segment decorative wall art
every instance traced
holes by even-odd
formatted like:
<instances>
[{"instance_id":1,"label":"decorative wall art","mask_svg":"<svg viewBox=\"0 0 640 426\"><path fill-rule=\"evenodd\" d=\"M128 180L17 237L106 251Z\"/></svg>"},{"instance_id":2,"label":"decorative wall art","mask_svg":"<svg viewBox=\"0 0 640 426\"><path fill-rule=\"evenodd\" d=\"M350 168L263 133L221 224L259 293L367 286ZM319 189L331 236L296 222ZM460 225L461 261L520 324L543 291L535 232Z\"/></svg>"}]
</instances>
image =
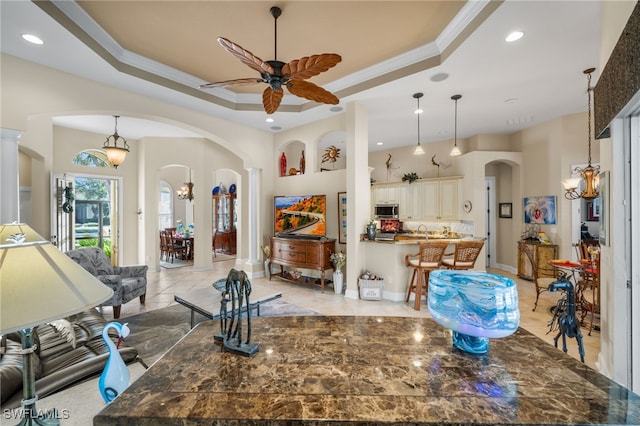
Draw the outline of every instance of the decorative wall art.
<instances>
[{"instance_id":1,"label":"decorative wall art","mask_svg":"<svg viewBox=\"0 0 640 426\"><path fill-rule=\"evenodd\" d=\"M499 217L502 218L512 218L512 203L499 203Z\"/></svg>"},{"instance_id":2,"label":"decorative wall art","mask_svg":"<svg viewBox=\"0 0 640 426\"><path fill-rule=\"evenodd\" d=\"M609 216L608 212L609 206L609 172L601 172L599 176L599 188L598 186L600 203L599 216L599 240L600 244L606 246L608 245L609 224Z\"/></svg>"},{"instance_id":3,"label":"decorative wall art","mask_svg":"<svg viewBox=\"0 0 640 426\"><path fill-rule=\"evenodd\" d=\"M346 192L338 192L338 209L339 231L339 244L347 244L347 197Z\"/></svg>"},{"instance_id":4,"label":"decorative wall art","mask_svg":"<svg viewBox=\"0 0 640 426\"><path fill-rule=\"evenodd\" d=\"M551 224L556 224L556 196L541 196L537 197L524 197L524 220L526 224L532 223L553 225Z\"/></svg>"}]
</instances>

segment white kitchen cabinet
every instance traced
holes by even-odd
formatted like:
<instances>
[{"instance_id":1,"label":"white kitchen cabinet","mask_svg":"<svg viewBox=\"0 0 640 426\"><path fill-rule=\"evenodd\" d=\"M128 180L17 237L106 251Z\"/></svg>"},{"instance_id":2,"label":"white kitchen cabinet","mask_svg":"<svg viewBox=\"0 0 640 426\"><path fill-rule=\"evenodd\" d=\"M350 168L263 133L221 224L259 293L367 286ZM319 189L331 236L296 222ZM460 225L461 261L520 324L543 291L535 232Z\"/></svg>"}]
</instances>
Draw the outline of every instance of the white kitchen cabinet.
<instances>
[{"instance_id":1,"label":"white kitchen cabinet","mask_svg":"<svg viewBox=\"0 0 640 426\"><path fill-rule=\"evenodd\" d=\"M373 195L373 205L378 204L399 204L399 193L398 189L401 184L395 183L391 184L379 184L373 185L372 189Z\"/></svg>"},{"instance_id":2,"label":"white kitchen cabinet","mask_svg":"<svg viewBox=\"0 0 640 426\"><path fill-rule=\"evenodd\" d=\"M459 184L460 178L444 178L442 179L420 181L422 201L421 199L422 219L427 220L459 220Z\"/></svg>"},{"instance_id":3,"label":"white kitchen cabinet","mask_svg":"<svg viewBox=\"0 0 640 426\"><path fill-rule=\"evenodd\" d=\"M404 220L414 220L421 219L423 214L422 211L421 198L422 200L421 186L417 183L410 184L404 184L399 190L399 208L400 218Z\"/></svg>"}]
</instances>

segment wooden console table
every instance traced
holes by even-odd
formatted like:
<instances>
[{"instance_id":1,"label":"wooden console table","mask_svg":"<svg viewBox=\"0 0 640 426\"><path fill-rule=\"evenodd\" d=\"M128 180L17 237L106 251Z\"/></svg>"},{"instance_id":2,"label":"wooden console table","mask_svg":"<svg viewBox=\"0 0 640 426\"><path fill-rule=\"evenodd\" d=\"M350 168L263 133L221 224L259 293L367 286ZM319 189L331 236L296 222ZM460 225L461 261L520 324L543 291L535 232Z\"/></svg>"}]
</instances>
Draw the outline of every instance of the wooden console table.
<instances>
[{"instance_id":1,"label":"wooden console table","mask_svg":"<svg viewBox=\"0 0 640 426\"><path fill-rule=\"evenodd\" d=\"M270 243L270 251L271 255L268 267L270 269L272 264L280 264L280 272L270 276L276 276L286 281L304 283L309 281L309 277L301 277L296 279L284 270L284 266L315 270L321 271L320 282L322 291L324 291L325 285L324 271L328 269L334 269L330 259L331 254L335 251L335 244L336 240L330 238L312 239L277 237L272 237Z\"/></svg>"},{"instance_id":2,"label":"wooden console table","mask_svg":"<svg viewBox=\"0 0 640 426\"><path fill-rule=\"evenodd\" d=\"M534 241L522 240L518 242L518 268L517 273L518 277L531 281L533 281L533 268L540 269L539 277L549 277L553 279L554 275L544 271L549 270L548 265L549 260L557 259L558 255L558 246L551 244L544 244ZM524 246L532 246L531 252L533 253L534 265L531 265L523 250Z\"/></svg>"}]
</instances>

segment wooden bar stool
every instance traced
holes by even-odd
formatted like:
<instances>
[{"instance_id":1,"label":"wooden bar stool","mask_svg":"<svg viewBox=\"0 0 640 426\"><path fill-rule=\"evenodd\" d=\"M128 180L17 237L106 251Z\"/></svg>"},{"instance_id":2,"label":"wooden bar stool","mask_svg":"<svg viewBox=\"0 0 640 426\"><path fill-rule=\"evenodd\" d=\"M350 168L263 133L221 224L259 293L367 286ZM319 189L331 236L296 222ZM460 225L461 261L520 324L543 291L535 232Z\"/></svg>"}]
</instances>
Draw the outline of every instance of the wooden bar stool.
<instances>
[{"instance_id":1,"label":"wooden bar stool","mask_svg":"<svg viewBox=\"0 0 640 426\"><path fill-rule=\"evenodd\" d=\"M423 295L426 296L428 291L428 280L430 271L435 270L440 268L442 264L442 258L449 243L441 241L426 241L420 244L419 254L407 254L405 257L405 266L412 268L413 270L411 281L408 288L406 300L408 303L412 292L415 294L414 309L420 310L421 299Z\"/></svg>"},{"instance_id":2,"label":"wooden bar stool","mask_svg":"<svg viewBox=\"0 0 640 426\"><path fill-rule=\"evenodd\" d=\"M463 270L473 269L476 261L484 245L484 240L474 240L464 241L464 240L456 243L455 251L453 257L443 259L443 266L448 269Z\"/></svg>"}]
</instances>

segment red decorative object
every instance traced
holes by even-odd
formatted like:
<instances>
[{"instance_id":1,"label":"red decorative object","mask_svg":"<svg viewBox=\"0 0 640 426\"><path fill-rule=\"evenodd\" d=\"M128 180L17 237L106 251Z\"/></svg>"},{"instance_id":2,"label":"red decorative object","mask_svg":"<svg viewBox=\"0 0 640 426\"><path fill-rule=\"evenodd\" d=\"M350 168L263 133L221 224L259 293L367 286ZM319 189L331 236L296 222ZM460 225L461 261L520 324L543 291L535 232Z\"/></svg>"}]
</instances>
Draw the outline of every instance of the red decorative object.
<instances>
[{"instance_id":1,"label":"red decorative object","mask_svg":"<svg viewBox=\"0 0 640 426\"><path fill-rule=\"evenodd\" d=\"M282 152L280 159L280 176L282 177L287 175L287 161L286 156L284 152Z\"/></svg>"},{"instance_id":2,"label":"red decorative object","mask_svg":"<svg viewBox=\"0 0 640 426\"><path fill-rule=\"evenodd\" d=\"M300 159L299 170L300 174L304 174L305 172L306 161L305 158L304 150L302 150L301 158Z\"/></svg>"}]
</instances>

